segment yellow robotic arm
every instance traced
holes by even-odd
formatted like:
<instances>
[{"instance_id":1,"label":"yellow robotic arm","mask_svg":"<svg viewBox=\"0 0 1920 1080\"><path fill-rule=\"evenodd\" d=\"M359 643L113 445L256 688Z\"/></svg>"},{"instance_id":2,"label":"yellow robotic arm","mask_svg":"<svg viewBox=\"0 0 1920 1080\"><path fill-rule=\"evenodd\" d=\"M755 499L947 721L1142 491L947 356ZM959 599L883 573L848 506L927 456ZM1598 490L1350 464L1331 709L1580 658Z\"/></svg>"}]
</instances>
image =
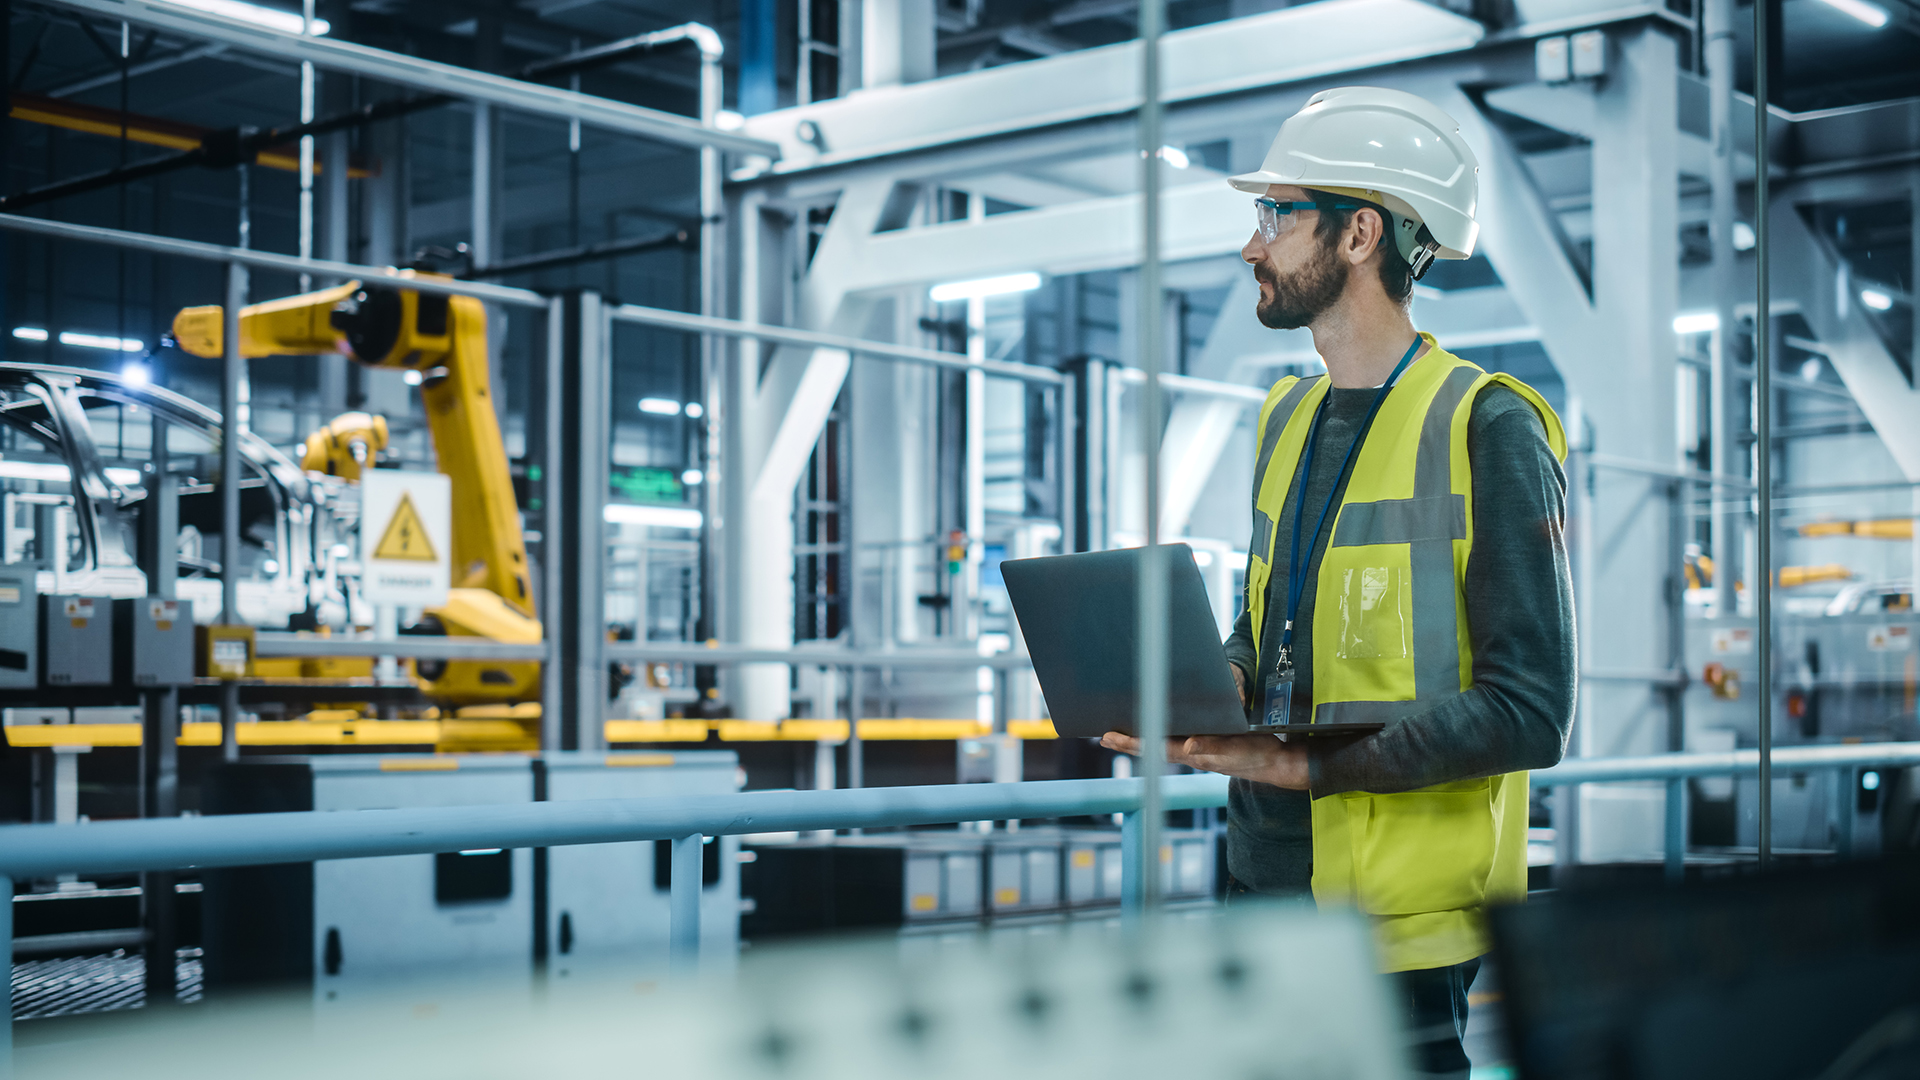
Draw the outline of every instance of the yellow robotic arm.
<instances>
[{"instance_id":1,"label":"yellow robotic arm","mask_svg":"<svg viewBox=\"0 0 1920 1080\"><path fill-rule=\"evenodd\" d=\"M363 470L371 466L376 455L388 446L389 436L386 418L362 412L350 412L341 415L309 436L302 446L302 466L304 470L339 477L349 482L358 482Z\"/></svg>"},{"instance_id":2,"label":"yellow robotic arm","mask_svg":"<svg viewBox=\"0 0 1920 1080\"><path fill-rule=\"evenodd\" d=\"M448 632L515 641L541 640L512 480L490 387L485 309L478 300L380 284L353 283L245 307L240 314L241 352L248 357L341 353L369 367L417 370L439 470L451 479L453 593L446 607L434 612ZM527 697L538 684L537 664L450 663L440 683L461 682L459 697L496 700ZM185 309L174 320L174 337L184 351L210 359L223 354L224 314L220 305ZM348 475L338 455L324 446L321 461L334 461L338 475ZM351 456L351 432L343 432L355 476L361 463ZM314 438L331 432L349 418L343 417ZM401 278L424 277L406 270Z\"/></svg>"}]
</instances>

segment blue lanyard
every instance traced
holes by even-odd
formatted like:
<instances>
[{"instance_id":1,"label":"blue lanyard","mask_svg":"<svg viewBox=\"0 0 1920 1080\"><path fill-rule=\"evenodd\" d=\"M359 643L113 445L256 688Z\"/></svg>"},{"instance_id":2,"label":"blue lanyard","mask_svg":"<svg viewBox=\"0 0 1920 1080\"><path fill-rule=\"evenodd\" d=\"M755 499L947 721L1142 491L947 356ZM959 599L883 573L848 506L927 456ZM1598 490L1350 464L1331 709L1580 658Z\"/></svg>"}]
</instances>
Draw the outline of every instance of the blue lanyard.
<instances>
[{"instance_id":1,"label":"blue lanyard","mask_svg":"<svg viewBox=\"0 0 1920 1080\"><path fill-rule=\"evenodd\" d=\"M1306 581L1306 570L1300 557L1301 526L1305 509L1305 494L1321 421L1331 396L1331 387L1316 409L1303 456L1296 501L1289 561L1288 601L1281 645L1283 662L1290 662L1290 649L1293 631ZM1423 339L1417 336L1383 385L1379 389L1358 431L1353 438L1311 535L1317 539L1339 491L1339 477L1345 473L1384 400L1423 343Z\"/></svg>"}]
</instances>

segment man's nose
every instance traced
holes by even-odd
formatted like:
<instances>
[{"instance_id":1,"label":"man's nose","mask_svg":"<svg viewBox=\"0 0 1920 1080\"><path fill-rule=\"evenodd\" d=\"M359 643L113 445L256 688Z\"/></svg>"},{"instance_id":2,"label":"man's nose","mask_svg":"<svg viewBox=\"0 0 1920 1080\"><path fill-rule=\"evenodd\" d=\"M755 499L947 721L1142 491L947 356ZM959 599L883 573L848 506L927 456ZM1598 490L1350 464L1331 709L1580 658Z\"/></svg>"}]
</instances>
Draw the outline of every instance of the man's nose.
<instances>
[{"instance_id":1,"label":"man's nose","mask_svg":"<svg viewBox=\"0 0 1920 1080\"><path fill-rule=\"evenodd\" d=\"M1264 246L1260 242L1259 234L1256 229L1241 250L1242 260L1249 264L1258 264L1264 255Z\"/></svg>"}]
</instances>

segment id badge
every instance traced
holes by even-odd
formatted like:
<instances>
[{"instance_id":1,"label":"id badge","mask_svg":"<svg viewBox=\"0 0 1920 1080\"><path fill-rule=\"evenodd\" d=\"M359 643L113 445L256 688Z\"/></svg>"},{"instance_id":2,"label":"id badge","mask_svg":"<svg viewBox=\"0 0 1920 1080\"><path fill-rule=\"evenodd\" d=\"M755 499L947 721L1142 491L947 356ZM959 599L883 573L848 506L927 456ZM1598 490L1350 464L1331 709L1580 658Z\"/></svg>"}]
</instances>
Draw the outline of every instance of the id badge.
<instances>
[{"instance_id":1,"label":"id badge","mask_svg":"<svg viewBox=\"0 0 1920 1080\"><path fill-rule=\"evenodd\" d=\"M1261 721L1263 727L1286 727L1290 722L1291 699L1294 685L1292 662L1282 659L1267 680L1264 689L1264 708Z\"/></svg>"}]
</instances>

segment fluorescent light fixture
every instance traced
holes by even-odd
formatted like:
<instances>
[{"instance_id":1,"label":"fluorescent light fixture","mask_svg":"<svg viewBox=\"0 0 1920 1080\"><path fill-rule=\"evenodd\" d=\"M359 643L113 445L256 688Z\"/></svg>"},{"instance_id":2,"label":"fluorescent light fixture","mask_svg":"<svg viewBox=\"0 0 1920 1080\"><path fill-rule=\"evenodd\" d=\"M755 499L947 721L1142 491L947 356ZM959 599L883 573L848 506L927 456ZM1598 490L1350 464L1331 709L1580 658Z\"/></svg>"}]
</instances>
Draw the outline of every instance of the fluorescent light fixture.
<instances>
[{"instance_id":1,"label":"fluorescent light fixture","mask_svg":"<svg viewBox=\"0 0 1920 1080\"><path fill-rule=\"evenodd\" d=\"M75 347L90 348L128 352L137 352L144 351L144 343L135 339L125 339L113 336L82 333L66 331L59 334L58 339L61 344Z\"/></svg>"},{"instance_id":2,"label":"fluorescent light fixture","mask_svg":"<svg viewBox=\"0 0 1920 1080\"><path fill-rule=\"evenodd\" d=\"M44 342L48 340L48 333L44 328L21 326L13 329L12 336L16 339L39 342Z\"/></svg>"},{"instance_id":3,"label":"fluorescent light fixture","mask_svg":"<svg viewBox=\"0 0 1920 1080\"><path fill-rule=\"evenodd\" d=\"M697 419L703 415L704 409L700 402L695 401L691 401L686 404L684 411L686 416L690 418Z\"/></svg>"},{"instance_id":4,"label":"fluorescent light fixture","mask_svg":"<svg viewBox=\"0 0 1920 1080\"><path fill-rule=\"evenodd\" d=\"M286 33L301 34L305 28L302 17L299 13L233 0L171 0L181 6L211 14L263 26ZM330 24L326 19L314 18L311 24L311 36L324 36L330 32Z\"/></svg>"},{"instance_id":5,"label":"fluorescent light fixture","mask_svg":"<svg viewBox=\"0 0 1920 1080\"><path fill-rule=\"evenodd\" d=\"M0 478L48 482L70 482L70 472L66 465L58 463L0 460Z\"/></svg>"},{"instance_id":6,"label":"fluorescent light fixture","mask_svg":"<svg viewBox=\"0 0 1920 1080\"><path fill-rule=\"evenodd\" d=\"M698 486L704 482L704 475L701 470L689 468L681 474L681 480L684 486Z\"/></svg>"},{"instance_id":7,"label":"fluorescent light fixture","mask_svg":"<svg viewBox=\"0 0 1920 1080\"><path fill-rule=\"evenodd\" d=\"M730 110L720 110L715 114L714 126L718 129L724 131L735 131L745 127L746 119L743 114Z\"/></svg>"},{"instance_id":8,"label":"fluorescent light fixture","mask_svg":"<svg viewBox=\"0 0 1920 1080\"><path fill-rule=\"evenodd\" d=\"M631 524L697 530L702 526L704 519L701 511L692 508L617 503L606 505L603 512L605 522L617 524Z\"/></svg>"},{"instance_id":9,"label":"fluorescent light fixture","mask_svg":"<svg viewBox=\"0 0 1920 1080\"><path fill-rule=\"evenodd\" d=\"M479 856L496 855L501 853L503 848L494 848L466 849L458 852L459 855L466 856Z\"/></svg>"},{"instance_id":10,"label":"fluorescent light fixture","mask_svg":"<svg viewBox=\"0 0 1920 1080\"><path fill-rule=\"evenodd\" d=\"M1757 245L1757 237L1752 226L1742 221L1736 221L1732 228L1732 243L1735 251L1746 251L1751 250Z\"/></svg>"},{"instance_id":11,"label":"fluorescent light fixture","mask_svg":"<svg viewBox=\"0 0 1920 1080\"><path fill-rule=\"evenodd\" d=\"M1890 15L1886 9L1865 0L1822 0L1829 6L1875 29L1883 28L1889 21Z\"/></svg>"},{"instance_id":12,"label":"fluorescent light fixture","mask_svg":"<svg viewBox=\"0 0 1920 1080\"><path fill-rule=\"evenodd\" d=\"M1190 165L1190 158L1184 150L1170 145L1162 145L1159 150L1157 156L1175 169L1187 169Z\"/></svg>"},{"instance_id":13,"label":"fluorescent light fixture","mask_svg":"<svg viewBox=\"0 0 1920 1080\"><path fill-rule=\"evenodd\" d=\"M124 365L120 373L123 381L132 387L145 387L151 384L152 373L149 366L137 361Z\"/></svg>"},{"instance_id":14,"label":"fluorescent light fixture","mask_svg":"<svg viewBox=\"0 0 1920 1080\"><path fill-rule=\"evenodd\" d=\"M0 478L61 483L71 482L71 474L68 466L62 463L0 460ZM123 487L136 487L143 483L143 475L140 469L125 467L107 467L102 471L109 481Z\"/></svg>"},{"instance_id":15,"label":"fluorescent light fixture","mask_svg":"<svg viewBox=\"0 0 1920 1080\"><path fill-rule=\"evenodd\" d=\"M649 397L639 400L639 410L652 415L669 416L679 415L683 409L680 402L669 399Z\"/></svg>"},{"instance_id":16,"label":"fluorescent light fixture","mask_svg":"<svg viewBox=\"0 0 1920 1080\"><path fill-rule=\"evenodd\" d=\"M1002 276L936 285L930 289L929 297L934 303L981 298L1031 291L1041 286L1041 276L1035 272L1023 272Z\"/></svg>"},{"instance_id":17,"label":"fluorescent light fixture","mask_svg":"<svg viewBox=\"0 0 1920 1080\"><path fill-rule=\"evenodd\" d=\"M1712 332L1719 328L1718 314L1710 311L1685 313L1676 316L1672 324L1675 334L1688 334Z\"/></svg>"},{"instance_id":18,"label":"fluorescent light fixture","mask_svg":"<svg viewBox=\"0 0 1920 1080\"><path fill-rule=\"evenodd\" d=\"M1866 306L1877 311L1888 311L1892 306L1893 300L1890 294L1871 288L1861 290L1860 296L1861 302Z\"/></svg>"},{"instance_id":19,"label":"fluorescent light fixture","mask_svg":"<svg viewBox=\"0 0 1920 1080\"><path fill-rule=\"evenodd\" d=\"M1801 363L1800 376L1807 382L1814 382L1818 380L1823 370L1823 361L1816 357L1811 357Z\"/></svg>"}]
</instances>

